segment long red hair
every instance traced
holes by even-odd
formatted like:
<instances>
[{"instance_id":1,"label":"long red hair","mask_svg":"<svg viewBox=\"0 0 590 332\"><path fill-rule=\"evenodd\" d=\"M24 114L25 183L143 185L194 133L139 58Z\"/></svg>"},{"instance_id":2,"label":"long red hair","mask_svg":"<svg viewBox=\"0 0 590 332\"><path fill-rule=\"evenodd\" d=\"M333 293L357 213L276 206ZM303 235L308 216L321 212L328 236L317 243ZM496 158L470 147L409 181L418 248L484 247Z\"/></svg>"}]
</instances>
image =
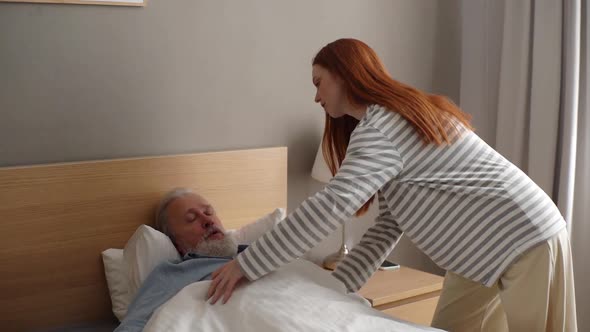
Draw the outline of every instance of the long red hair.
<instances>
[{"instance_id":1,"label":"long red hair","mask_svg":"<svg viewBox=\"0 0 590 332\"><path fill-rule=\"evenodd\" d=\"M386 107L389 111L396 112L410 122L421 137L425 144L434 144L439 145L452 143L455 133L459 132L451 119L455 119L469 129L473 129L470 123L470 116L462 111L458 106L445 96L428 94L408 85L395 80L389 74L375 52L363 42L355 39L339 39L324 46L315 56L312 63L320 66L342 79L346 95L352 105L357 106L366 106L377 104ZM359 121L348 115L338 118L331 118L326 112L326 118L322 149L323 155L331 172L334 176L344 160L351 134ZM364 215L374 199L374 195L356 212L357 216Z\"/></svg>"}]
</instances>

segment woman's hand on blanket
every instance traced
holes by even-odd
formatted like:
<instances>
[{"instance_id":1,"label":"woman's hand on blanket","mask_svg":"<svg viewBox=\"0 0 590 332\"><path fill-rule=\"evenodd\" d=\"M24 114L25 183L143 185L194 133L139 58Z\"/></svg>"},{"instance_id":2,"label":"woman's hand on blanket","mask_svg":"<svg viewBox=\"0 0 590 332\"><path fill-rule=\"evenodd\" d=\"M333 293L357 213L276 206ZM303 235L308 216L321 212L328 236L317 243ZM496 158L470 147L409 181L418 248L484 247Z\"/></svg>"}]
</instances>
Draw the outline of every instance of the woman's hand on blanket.
<instances>
[{"instance_id":1,"label":"woman's hand on blanket","mask_svg":"<svg viewBox=\"0 0 590 332\"><path fill-rule=\"evenodd\" d=\"M206 298L211 299L209 304L215 304L222 295L223 297L222 304L225 304L230 298L235 287L246 280L240 267L235 259L234 259L212 273L212 281Z\"/></svg>"}]
</instances>

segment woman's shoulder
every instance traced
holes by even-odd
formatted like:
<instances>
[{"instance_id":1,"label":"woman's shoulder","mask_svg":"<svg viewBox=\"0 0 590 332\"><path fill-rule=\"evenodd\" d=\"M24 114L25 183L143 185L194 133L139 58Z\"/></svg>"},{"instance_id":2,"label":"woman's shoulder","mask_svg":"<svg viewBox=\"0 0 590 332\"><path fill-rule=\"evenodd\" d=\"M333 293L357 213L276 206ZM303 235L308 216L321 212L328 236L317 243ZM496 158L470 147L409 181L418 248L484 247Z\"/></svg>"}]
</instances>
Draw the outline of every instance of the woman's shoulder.
<instances>
[{"instance_id":1,"label":"woman's shoulder","mask_svg":"<svg viewBox=\"0 0 590 332\"><path fill-rule=\"evenodd\" d=\"M398 113L378 104L368 105L366 115L360 122L361 125L370 126L374 127L378 129L382 127L387 126L393 122L405 121L405 119L398 114Z\"/></svg>"}]
</instances>

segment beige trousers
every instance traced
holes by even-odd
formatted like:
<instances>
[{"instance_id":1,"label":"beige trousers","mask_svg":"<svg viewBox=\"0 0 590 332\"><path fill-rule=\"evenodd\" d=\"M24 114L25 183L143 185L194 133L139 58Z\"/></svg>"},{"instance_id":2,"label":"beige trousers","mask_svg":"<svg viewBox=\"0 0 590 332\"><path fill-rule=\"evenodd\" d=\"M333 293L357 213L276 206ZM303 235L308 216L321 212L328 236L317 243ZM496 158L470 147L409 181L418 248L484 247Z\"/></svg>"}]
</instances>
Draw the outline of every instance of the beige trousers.
<instances>
[{"instance_id":1,"label":"beige trousers","mask_svg":"<svg viewBox=\"0 0 590 332\"><path fill-rule=\"evenodd\" d=\"M454 332L471 331L508 331L512 332L577 331L573 270L569 240L567 231L565 229L547 241L530 249L507 269L493 287L486 287L451 272L447 272L438 304L433 319L432 326Z\"/></svg>"}]
</instances>

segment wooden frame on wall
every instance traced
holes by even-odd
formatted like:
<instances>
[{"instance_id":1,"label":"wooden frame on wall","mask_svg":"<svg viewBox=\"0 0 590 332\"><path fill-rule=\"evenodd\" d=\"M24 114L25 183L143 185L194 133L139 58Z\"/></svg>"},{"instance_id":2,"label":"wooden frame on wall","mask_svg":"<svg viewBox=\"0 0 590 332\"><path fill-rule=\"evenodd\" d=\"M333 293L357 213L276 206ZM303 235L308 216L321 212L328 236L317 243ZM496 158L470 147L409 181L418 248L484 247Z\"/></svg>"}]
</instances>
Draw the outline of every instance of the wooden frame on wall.
<instances>
[{"instance_id":1,"label":"wooden frame on wall","mask_svg":"<svg viewBox=\"0 0 590 332\"><path fill-rule=\"evenodd\" d=\"M124 6L129 6L142 7L146 5L147 0L0 0L0 2L26 3L36 3L59 4L66 4L89 5L101 5Z\"/></svg>"}]
</instances>

